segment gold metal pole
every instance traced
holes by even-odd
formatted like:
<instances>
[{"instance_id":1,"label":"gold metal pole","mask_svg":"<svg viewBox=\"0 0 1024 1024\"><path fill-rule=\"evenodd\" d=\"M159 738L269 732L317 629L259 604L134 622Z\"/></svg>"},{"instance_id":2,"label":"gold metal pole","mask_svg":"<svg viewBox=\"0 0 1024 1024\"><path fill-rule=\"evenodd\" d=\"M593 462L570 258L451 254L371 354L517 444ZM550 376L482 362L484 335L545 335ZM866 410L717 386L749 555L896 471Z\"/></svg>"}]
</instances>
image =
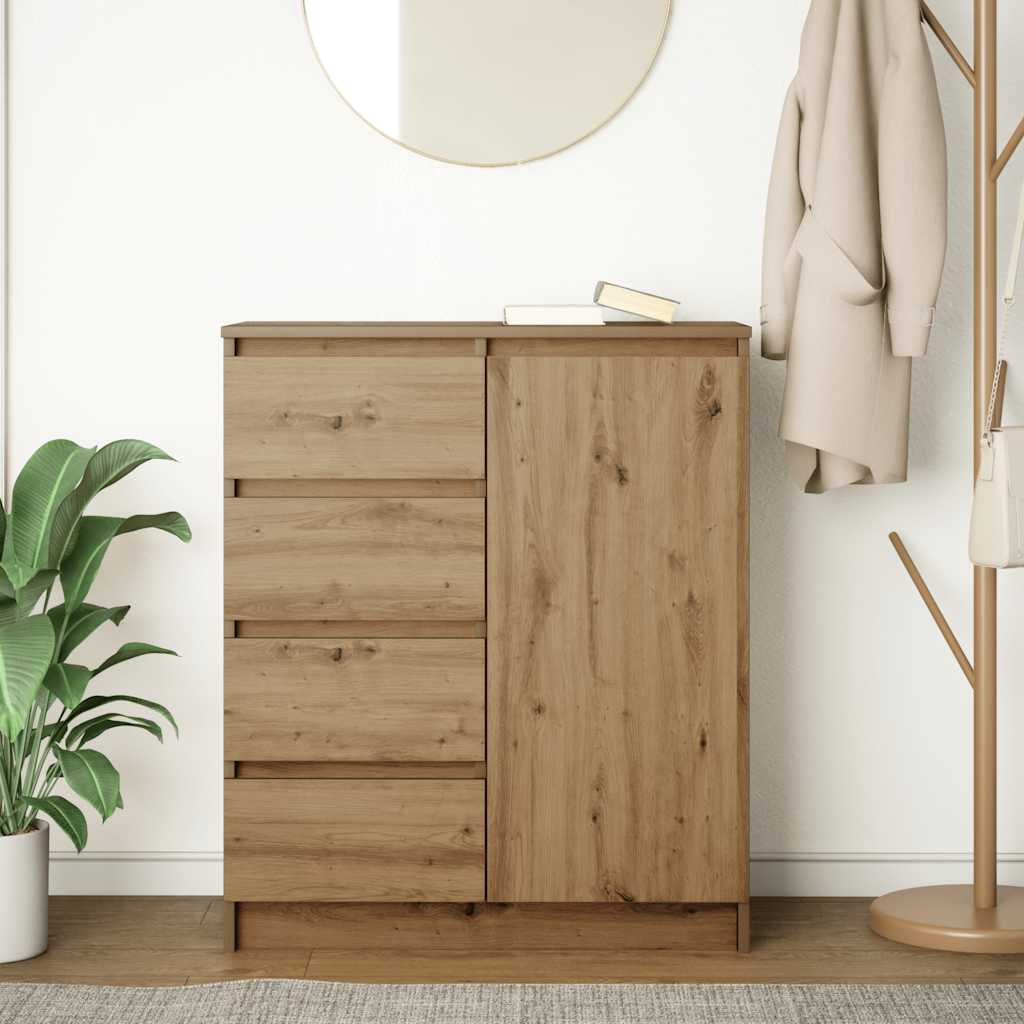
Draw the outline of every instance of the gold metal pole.
<instances>
[{"instance_id":1,"label":"gold metal pole","mask_svg":"<svg viewBox=\"0 0 1024 1024\"><path fill-rule=\"evenodd\" d=\"M1022 118L1017 127L997 159L992 170L992 176L993 180L998 179L1001 174L1021 143L1024 139L1024 118Z\"/></svg>"},{"instance_id":2,"label":"gold metal pole","mask_svg":"<svg viewBox=\"0 0 1024 1024\"><path fill-rule=\"evenodd\" d=\"M889 538L905 568L962 671L969 684L974 687L974 671L958 640L908 550L897 532L890 532Z\"/></svg>"},{"instance_id":3,"label":"gold metal pole","mask_svg":"<svg viewBox=\"0 0 1024 1024\"><path fill-rule=\"evenodd\" d=\"M871 928L886 938L921 947L959 952L1024 954L1024 887L997 886L996 777L997 590L995 570L974 568L974 884L917 887L883 895L874 901L870 909ZM975 147L975 327L973 381L973 434L975 442L975 479L980 461L980 440L996 362L998 292L997 269L997 152L996 129L997 99L997 0L974 0L975 22ZM1008 161L1024 132L1018 128L1004 152ZM925 7L925 20L941 35L936 17Z\"/></svg>"},{"instance_id":4,"label":"gold metal pole","mask_svg":"<svg viewBox=\"0 0 1024 1024\"><path fill-rule=\"evenodd\" d=\"M974 477L979 470L980 444L996 361L998 287L997 278L997 187L992 174L997 155L997 0L975 0L975 238L974 432ZM997 585L995 569L974 568L974 906L980 910L996 907L997 901L997 747L996 724L997 686Z\"/></svg>"},{"instance_id":5,"label":"gold metal pole","mask_svg":"<svg viewBox=\"0 0 1024 1024\"><path fill-rule=\"evenodd\" d=\"M926 2L921 2L922 17L932 30L940 42L960 69L971 86L976 86L975 72L950 35Z\"/></svg>"}]
</instances>

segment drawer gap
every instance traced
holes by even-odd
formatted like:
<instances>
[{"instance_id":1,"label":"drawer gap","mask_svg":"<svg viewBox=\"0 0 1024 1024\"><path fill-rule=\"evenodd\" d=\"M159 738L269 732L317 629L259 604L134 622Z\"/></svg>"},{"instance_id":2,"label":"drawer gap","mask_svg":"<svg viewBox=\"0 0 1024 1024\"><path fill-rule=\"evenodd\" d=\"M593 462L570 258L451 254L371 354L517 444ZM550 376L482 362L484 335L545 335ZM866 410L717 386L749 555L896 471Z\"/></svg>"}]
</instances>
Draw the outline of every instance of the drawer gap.
<instances>
[{"instance_id":1,"label":"drawer gap","mask_svg":"<svg viewBox=\"0 0 1024 1024\"><path fill-rule=\"evenodd\" d=\"M486 779L486 765L482 762L450 763L437 762L429 763L312 762L242 761L235 764L235 778L246 779L429 779L437 780L452 779Z\"/></svg>"},{"instance_id":2,"label":"drawer gap","mask_svg":"<svg viewBox=\"0 0 1024 1024\"><path fill-rule=\"evenodd\" d=\"M432 479L428 480L368 479L240 479L234 482L234 497L247 498L301 497L416 498L481 498L486 496L485 480L479 479Z\"/></svg>"}]
</instances>

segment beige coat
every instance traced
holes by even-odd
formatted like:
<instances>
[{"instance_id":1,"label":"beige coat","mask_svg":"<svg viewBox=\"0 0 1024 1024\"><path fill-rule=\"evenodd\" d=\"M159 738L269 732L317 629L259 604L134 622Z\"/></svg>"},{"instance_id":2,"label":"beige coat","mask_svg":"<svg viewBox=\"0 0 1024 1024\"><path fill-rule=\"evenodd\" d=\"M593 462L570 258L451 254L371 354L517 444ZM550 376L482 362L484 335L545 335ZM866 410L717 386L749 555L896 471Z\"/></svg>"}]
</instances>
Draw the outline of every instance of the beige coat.
<instances>
[{"instance_id":1,"label":"beige coat","mask_svg":"<svg viewBox=\"0 0 1024 1024\"><path fill-rule=\"evenodd\" d=\"M781 425L791 474L805 490L816 493L853 483L886 483L906 480L911 358L925 354L944 262L946 243L946 143L935 77L917 0L813 0L803 35L798 73L787 95L773 167L768 206L763 269L762 351L765 358L789 360Z\"/></svg>"}]
</instances>

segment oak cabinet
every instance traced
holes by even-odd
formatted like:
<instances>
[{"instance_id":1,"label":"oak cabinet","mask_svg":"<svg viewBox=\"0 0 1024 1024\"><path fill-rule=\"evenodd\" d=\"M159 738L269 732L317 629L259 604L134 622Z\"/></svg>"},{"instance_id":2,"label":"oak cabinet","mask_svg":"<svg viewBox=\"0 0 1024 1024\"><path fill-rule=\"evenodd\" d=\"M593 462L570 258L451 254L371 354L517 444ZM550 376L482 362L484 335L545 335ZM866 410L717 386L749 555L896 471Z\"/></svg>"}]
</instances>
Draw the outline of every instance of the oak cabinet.
<instances>
[{"instance_id":1,"label":"oak cabinet","mask_svg":"<svg viewBox=\"0 0 1024 1024\"><path fill-rule=\"evenodd\" d=\"M349 620L482 620L484 616L484 502L479 498L235 498L225 504L225 617L238 620L286 619Z\"/></svg>"},{"instance_id":2,"label":"oak cabinet","mask_svg":"<svg viewBox=\"0 0 1024 1024\"><path fill-rule=\"evenodd\" d=\"M740 581L744 366L739 358L495 357L488 364L489 898L502 901L735 901L747 881L742 817L739 623L744 612Z\"/></svg>"},{"instance_id":3,"label":"oak cabinet","mask_svg":"<svg viewBox=\"0 0 1024 1024\"><path fill-rule=\"evenodd\" d=\"M472 780L400 780L235 780L227 788L225 799L225 891L237 900L264 901L368 900L373 901L475 901L484 898L484 865L483 782Z\"/></svg>"},{"instance_id":4,"label":"oak cabinet","mask_svg":"<svg viewBox=\"0 0 1024 1024\"><path fill-rule=\"evenodd\" d=\"M330 479L482 479L484 475L484 388L481 361L475 358L360 357L342 362L330 357L284 357L236 359L225 365L225 474L231 478Z\"/></svg>"},{"instance_id":5,"label":"oak cabinet","mask_svg":"<svg viewBox=\"0 0 1024 1024\"><path fill-rule=\"evenodd\" d=\"M225 646L225 755L233 761L272 762L288 761L396 763L445 762L484 762L485 651L483 639L238 639Z\"/></svg>"},{"instance_id":6,"label":"oak cabinet","mask_svg":"<svg viewBox=\"0 0 1024 1024\"><path fill-rule=\"evenodd\" d=\"M283 933L322 927L326 942L339 920L370 921L369 906L426 903L471 905L482 935L501 934L495 915L509 905L565 923L559 935L594 927L632 935L639 926L616 911L627 904L659 933L671 921L679 948L745 948L748 934L747 629L748 328L738 324L629 324L593 328L508 328L490 324L238 324L225 330L225 895L232 905L230 936L267 936L267 923L296 915Z\"/></svg>"}]
</instances>

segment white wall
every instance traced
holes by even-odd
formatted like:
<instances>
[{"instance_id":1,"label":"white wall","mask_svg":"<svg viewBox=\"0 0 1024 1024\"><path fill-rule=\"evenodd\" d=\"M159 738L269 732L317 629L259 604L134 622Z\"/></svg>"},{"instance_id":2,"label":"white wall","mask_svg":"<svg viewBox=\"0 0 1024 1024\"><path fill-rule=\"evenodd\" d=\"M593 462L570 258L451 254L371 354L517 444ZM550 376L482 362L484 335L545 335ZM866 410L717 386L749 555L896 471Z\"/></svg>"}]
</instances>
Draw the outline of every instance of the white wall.
<instances>
[{"instance_id":1,"label":"white wall","mask_svg":"<svg viewBox=\"0 0 1024 1024\"><path fill-rule=\"evenodd\" d=\"M596 278L608 278L683 297L688 318L757 320L762 211L778 113L795 62L806 0L677 0L668 40L651 78L624 114L593 138L558 157L518 168L482 171L430 162L389 143L363 125L337 97L309 51L298 0L11 0L11 455L17 467L42 440L63 434L87 444L136 435L165 446L181 463L146 467L104 498L106 510L183 510L197 535L189 548L163 535L127 537L112 550L96 598L136 605L116 640L143 639L179 648L182 660L150 659L121 668L123 684L166 699L181 715L182 741L161 748L144 738L111 735L109 748L124 772L127 811L94 831L86 858L58 855L57 891L218 892L221 839L221 324L240 319L493 319L506 302L586 301ZM755 888L762 893L873 893L905 882L966 879L970 844L970 706L968 689L886 542L887 530L900 529L960 635L969 640L969 574L964 555L969 494L970 95L957 70L936 50L952 155L952 246L933 348L915 376L911 483L807 498L785 481L776 427L784 369L753 361L752 808ZM1023 751L1012 749L1024 712L1024 573L1004 578L1001 803L1004 877L1024 881ZM1008 134L1024 101L1024 69L1005 60L1003 132ZM937 11L969 49L969 0L934 0ZM1005 54L1024 53L1024 10L1007 2L1002 25ZM1022 167L1017 164L1004 187L1004 249ZM1009 417L1024 416L1024 382L1011 373Z\"/></svg>"}]
</instances>

